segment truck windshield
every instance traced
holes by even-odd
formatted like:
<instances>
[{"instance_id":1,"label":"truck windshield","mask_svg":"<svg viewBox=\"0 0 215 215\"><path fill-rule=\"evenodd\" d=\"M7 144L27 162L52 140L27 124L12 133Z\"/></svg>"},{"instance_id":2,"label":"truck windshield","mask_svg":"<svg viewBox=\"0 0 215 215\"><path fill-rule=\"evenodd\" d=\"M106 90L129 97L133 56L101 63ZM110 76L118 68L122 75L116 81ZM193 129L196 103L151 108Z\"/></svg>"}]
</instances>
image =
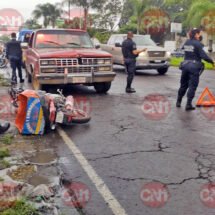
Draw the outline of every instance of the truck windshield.
<instances>
[{"instance_id":1,"label":"truck windshield","mask_svg":"<svg viewBox=\"0 0 215 215\"><path fill-rule=\"evenodd\" d=\"M155 42L148 36L142 36L144 35L137 36L139 35L134 35L133 40L136 44L138 46L156 46Z\"/></svg>"},{"instance_id":2,"label":"truck windshield","mask_svg":"<svg viewBox=\"0 0 215 215\"><path fill-rule=\"evenodd\" d=\"M36 48L93 48L93 45L88 34L84 32L80 32L56 30L51 30L53 31L41 31L37 32L36 36L35 45Z\"/></svg>"}]
</instances>

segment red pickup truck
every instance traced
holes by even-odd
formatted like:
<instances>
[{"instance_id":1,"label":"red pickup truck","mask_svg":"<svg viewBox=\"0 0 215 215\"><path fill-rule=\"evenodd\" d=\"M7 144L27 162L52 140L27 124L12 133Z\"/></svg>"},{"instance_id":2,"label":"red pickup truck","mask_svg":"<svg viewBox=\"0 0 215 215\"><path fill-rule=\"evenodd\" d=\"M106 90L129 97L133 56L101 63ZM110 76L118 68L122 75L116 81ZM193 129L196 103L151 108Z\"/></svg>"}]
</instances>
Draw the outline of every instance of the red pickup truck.
<instances>
[{"instance_id":1,"label":"red pickup truck","mask_svg":"<svg viewBox=\"0 0 215 215\"><path fill-rule=\"evenodd\" d=\"M28 81L31 82L35 90L42 89L43 85L64 84L82 84L90 86L94 86L95 90L99 93L104 93L109 90L116 74L113 72L112 63L112 55L104 51L95 49L89 36L88 33L82 30L64 29L41 29L32 33L27 50L25 52L25 65L28 77Z\"/></svg>"}]
</instances>

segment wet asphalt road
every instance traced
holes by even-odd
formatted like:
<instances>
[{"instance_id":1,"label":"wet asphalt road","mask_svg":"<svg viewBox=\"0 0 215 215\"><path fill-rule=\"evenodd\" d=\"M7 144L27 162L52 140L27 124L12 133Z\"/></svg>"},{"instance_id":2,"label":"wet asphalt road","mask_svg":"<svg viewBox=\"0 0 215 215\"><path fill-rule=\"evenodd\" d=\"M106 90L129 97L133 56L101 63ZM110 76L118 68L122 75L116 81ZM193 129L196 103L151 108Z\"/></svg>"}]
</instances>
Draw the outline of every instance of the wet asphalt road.
<instances>
[{"instance_id":1,"label":"wet asphalt road","mask_svg":"<svg viewBox=\"0 0 215 215\"><path fill-rule=\"evenodd\" d=\"M126 77L122 69L116 67L117 76L108 95L97 95L92 88L80 87L73 87L70 92L80 100L80 105L90 111L92 118L89 124L81 125L75 125L71 127L62 127L65 132L76 145L113 194L128 215L213 215L215 208L215 195L213 191L210 196L208 189L202 189L203 186L215 181L215 141L214 137L215 131L214 121L215 109L198 109L192 112L184 112L185 98L181 109L174 108L180 76L180 71L171 67L166 76L159 76L155 71L139 72L136 76L133 85L138 92L134 94L124 94ZM93 215L109 215L113 213L96 189L93 183L62 139L57 134L48 136L53 139L53 146L60 159L61 168L68 178L83 183L89 188L91 195L89 202L80 214ZM196 99L207 85L215 94L215 71L207 71L202 75ZM161 189L157 189L157 182L161 183ZM160 94L160 96L148 96L152 94Z\"/></svg>"},{"instance_id":2,"label":"wet asphalt road","mask_svg":"<svg viewBox=\"0 0 215 215\"><path fill-rule=\"evenodd\" d=\"M177 69L171 68L166 76L159 76L153 71L145 73L140 72L135 78L134 85L138 93L130 95L124 93L124 86L126 77L122 70L117 70L117 76L110 91L107 95L98 95L86 88L77 88L75 94L86 96L91 107L92 121L87 125L80 125L64 129L111 191L114 196L129 215L171 215L182 214L187 215L214 214L214 205L214 193L211 200L206 192L201 192L204 185L215 180L215 149L214 130L213 109L209 111L200 109L193 112L184 112L184 106L180 109L175 109L175 100L179 83L180 73ZM84 214L93 215L108 215L113 214L79 164L69 150L59 142L58 156L64 157L61 164L64 172L76 181L82 182L89 187L92 197L84 210ZM215 71L208 71L203 74L197 93L196 99L207 85L215 93L214 85L215 77ZM143 108L145 97L155 93L160 93L164 108L155 105ZM156 185L152 184L151 189L143 189L144 185L154 182L161 182L169 197L165 199L165 193L160 199L158 190L156 198ZM140 199L142 193L146 194L145 198ZM209 207L204 205L201 198Z\"/></svg>"}]
</instances>

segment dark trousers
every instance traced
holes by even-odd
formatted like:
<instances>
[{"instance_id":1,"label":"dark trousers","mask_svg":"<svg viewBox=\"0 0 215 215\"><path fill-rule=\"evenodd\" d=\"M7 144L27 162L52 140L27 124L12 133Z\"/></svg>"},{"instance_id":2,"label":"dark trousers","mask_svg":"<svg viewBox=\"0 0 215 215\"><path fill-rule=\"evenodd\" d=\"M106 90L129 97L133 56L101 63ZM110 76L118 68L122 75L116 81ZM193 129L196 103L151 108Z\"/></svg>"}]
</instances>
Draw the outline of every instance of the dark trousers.
<instances>
[{"instance_id":1,"label":"dark trousers","mask_svg":"<svg viewBox=\"0 0 215 215\"><path fill-rule=\"evenodd\" d=\"M197 67L194 63L189 63L182 69L182 73L180 83L180 87L178 93L178 98L180 99L184 98L183 97L186 93L187 91L187 95L188 103L191 103L195 95L195 93L199 83L199 74L200 70L198 65Z\"/></svg>"},{"instance_id":2,"label":"dark trousers","mask_svg":"<svg viewBox=\"0 0 215 215\"><path fill-rule=\"evenodd\" d=\"M18 74L21 81L22 79L22 68L21 70L22 64L22 60L20 59L10 59L10 63L12 70L12 79L13 81L17 81L16 69L18 69Z\"/></svg>"},{"instance_id":3,"label":"dark trousers","mask_svg":"<svg viewBox=\"0 0 215 215\"><path fill-rule=\"evenodd\" d=\"M125 65L127 73L127 84L126 88L131 88L131 86L136 70L136 60L134 59L125 59Z\"/></svg>"}]
</instances>

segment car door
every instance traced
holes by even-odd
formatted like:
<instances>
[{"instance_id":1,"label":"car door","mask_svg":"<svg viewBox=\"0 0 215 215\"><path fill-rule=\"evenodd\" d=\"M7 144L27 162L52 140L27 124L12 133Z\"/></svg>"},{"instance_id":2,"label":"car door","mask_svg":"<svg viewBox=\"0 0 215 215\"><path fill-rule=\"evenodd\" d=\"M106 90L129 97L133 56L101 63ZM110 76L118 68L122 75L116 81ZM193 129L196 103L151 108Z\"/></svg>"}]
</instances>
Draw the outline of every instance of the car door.
<instances>
[{"instance_id":1,"label":"car door","mask_svg":"<svg viewBox=\"0 0 215 215\"><path fill-rule=\"evenodd\" d=\"M123 36L121 35L115 37L114 46L112 52L113 57L114 59L114 63L119 64L123 64L123 60L122 51L121 47L115 47L115 45L116 43L121 44L122 44L123 40Z\"/></svg>"}]
</instances>

